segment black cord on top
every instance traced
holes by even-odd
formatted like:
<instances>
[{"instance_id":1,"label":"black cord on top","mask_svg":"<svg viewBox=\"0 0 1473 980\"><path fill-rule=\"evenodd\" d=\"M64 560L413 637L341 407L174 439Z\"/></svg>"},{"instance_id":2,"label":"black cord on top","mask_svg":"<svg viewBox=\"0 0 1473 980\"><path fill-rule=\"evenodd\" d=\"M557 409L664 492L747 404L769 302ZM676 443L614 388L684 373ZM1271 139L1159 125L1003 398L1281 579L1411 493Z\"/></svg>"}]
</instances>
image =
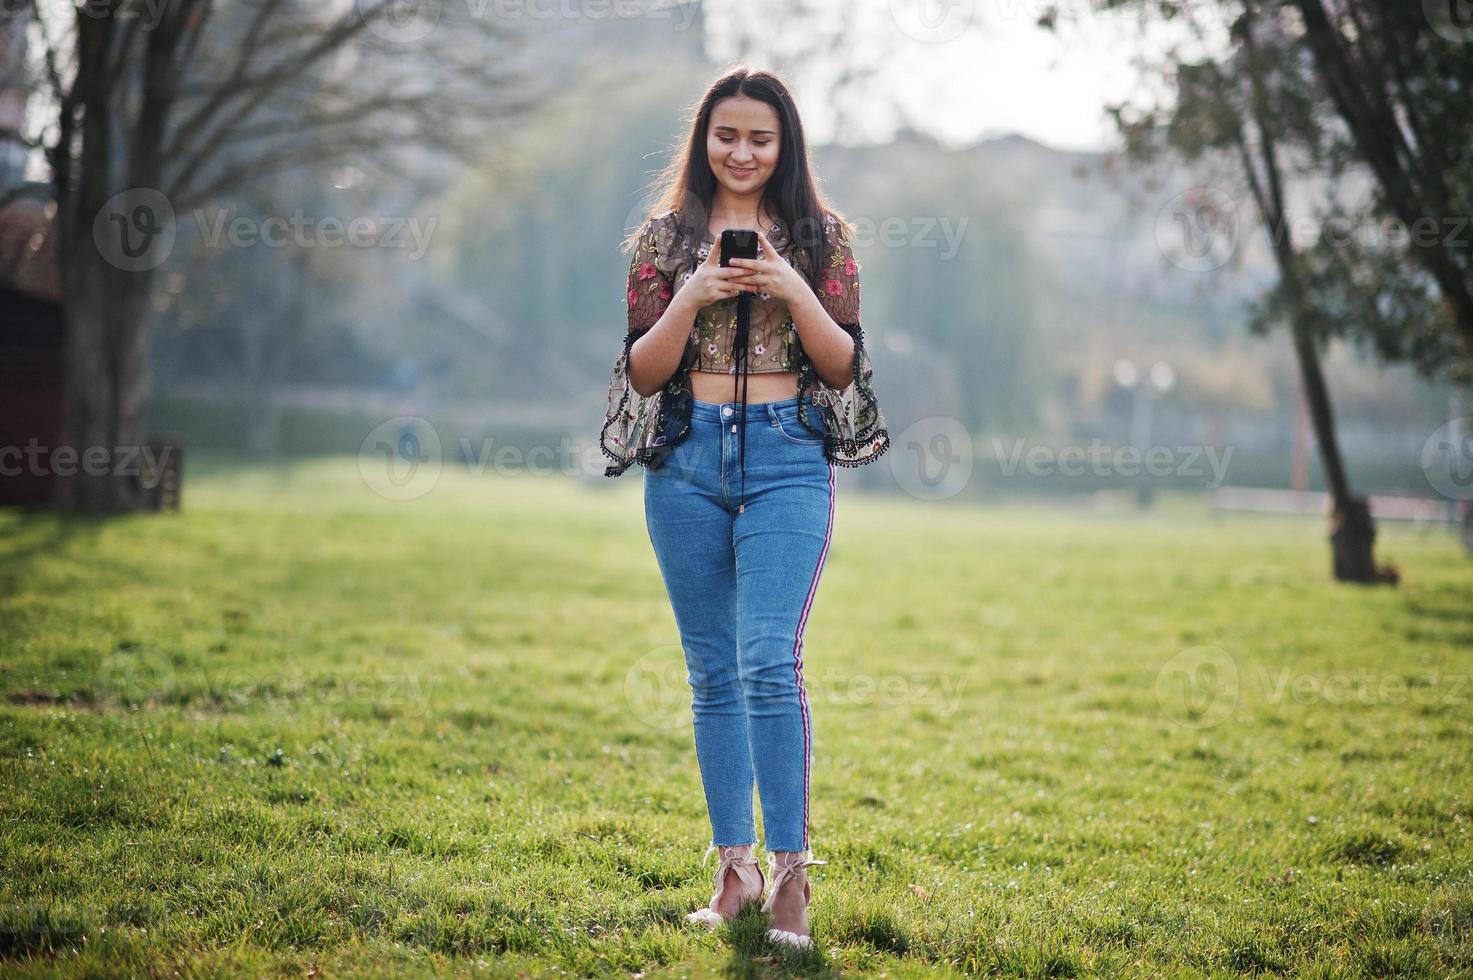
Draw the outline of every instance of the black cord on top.
<instances>
[{"instance_id":1,"label":"black cord on top","mask_svg":"<svg viewBox=\"0 0 1473 980\"><path fill-rule=\"evenodd\" d=\"M741 377L739 420L739 463L741 471L741 492L739 513L745 510L745 447L749 335L751 294L744 291L738 297L737 324L732 343L732 354L734 363L739 366ZM734 375L734 399L736 396L737 379Z\"/></svg>"}]
</instances>

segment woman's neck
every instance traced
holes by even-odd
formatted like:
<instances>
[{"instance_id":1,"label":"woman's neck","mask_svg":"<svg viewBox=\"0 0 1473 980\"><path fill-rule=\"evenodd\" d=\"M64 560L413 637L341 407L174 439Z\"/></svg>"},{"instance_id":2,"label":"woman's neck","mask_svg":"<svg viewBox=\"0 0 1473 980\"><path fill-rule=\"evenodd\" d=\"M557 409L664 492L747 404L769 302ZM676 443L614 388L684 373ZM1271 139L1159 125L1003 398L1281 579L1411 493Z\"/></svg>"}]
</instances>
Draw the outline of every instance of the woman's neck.
<instances>
[{"instance_id":1,"label":"woman's neck","mask_svg":"<svg viewBox=\"0 0 1473 980\"><path fill-rule=\"evenodd\" d=\"M737 225L754 219L759 225L763 224L761 212L762 195L759 191L748 194L737 194L719 187L712 204L712 222L719 221L724 224Z\"/></svg>"}]
</instances>

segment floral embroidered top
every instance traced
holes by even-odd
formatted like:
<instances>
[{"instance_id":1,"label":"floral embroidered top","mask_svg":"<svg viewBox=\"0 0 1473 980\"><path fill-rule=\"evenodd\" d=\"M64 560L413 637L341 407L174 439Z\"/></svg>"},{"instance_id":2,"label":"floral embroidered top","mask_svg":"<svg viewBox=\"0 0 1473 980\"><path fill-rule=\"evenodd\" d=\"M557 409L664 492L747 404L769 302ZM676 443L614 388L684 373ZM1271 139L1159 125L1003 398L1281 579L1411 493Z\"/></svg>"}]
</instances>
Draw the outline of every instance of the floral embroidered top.
<instances>
[{"instance_id":1,"label":"floral embroidered top","mask_svg":"<svg viewBox=\"0 0 1473 980\"><path fill-rule=\"evenodd\" d=\"M823 436L825 458L839 465L856 467L877 459L889 448L889 435L871 383L873 369L863 341L859 312L859 265L832 215L825 215L826 262L817 294L827 313L854 338L852 381L841 391L828 386L817 375L804 350L786 302L763 293L749 294L749 323L744 356L738 355L738 296L711 304L697 312L681 363L662 388L645 398L630 384L627 369L632 343L659 320L675 294L706 258L716 241L708 233L695 245L683 240L677 211L670 210L648 219L631 260L625 297L628 325L621 353L615 359L608 392L608 406L600 436L601 449L613 462L605 468L605 476L619 476L636 462L655 470L690 431L692 396L689 381L690 370L757 373L796 371L800 421L816 436ZM784 259L802 270L808 253L793 247L786 228L780 221L767 230L767 238ZM822 414L823 429L815 427L807 416L810 405Z\"/></svg>"}]
</instances>

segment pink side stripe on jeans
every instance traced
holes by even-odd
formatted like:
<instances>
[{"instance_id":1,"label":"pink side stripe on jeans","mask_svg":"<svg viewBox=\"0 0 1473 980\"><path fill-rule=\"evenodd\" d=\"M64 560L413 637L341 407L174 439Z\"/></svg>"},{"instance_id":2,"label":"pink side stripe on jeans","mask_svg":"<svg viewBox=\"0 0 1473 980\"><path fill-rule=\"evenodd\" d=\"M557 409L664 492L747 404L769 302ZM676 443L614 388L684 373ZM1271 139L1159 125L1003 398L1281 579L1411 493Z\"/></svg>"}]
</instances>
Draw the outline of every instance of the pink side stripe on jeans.
<instances>
[{"instance_id":1,"label":"pink side stripe on jeans","mask_svg":"<svg viewBox=\"0 0 1473 980\"><path fill-rule=\"evenodd\" d=\"M794 667L804 731L803 809L803 850L808 851L809 796L810 764L812 737L810 715L802 673L802 648L804 628L815 597L819 581L831 543L835 508L836 464L829 460L829 505L824 544L813 575L802 612L795 631L794 652Z\"/></svg>"}]
</instances>

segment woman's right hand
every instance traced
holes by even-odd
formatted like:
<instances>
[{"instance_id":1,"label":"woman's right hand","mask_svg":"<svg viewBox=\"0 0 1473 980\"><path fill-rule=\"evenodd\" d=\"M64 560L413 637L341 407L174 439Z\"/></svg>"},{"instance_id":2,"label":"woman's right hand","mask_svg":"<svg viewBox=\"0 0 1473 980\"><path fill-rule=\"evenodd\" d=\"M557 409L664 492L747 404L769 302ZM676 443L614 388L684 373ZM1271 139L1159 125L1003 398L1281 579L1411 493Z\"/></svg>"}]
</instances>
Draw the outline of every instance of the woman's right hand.
<instances>
[{"instance_id":1,"label":"woman's right hand","mask_svg":"<svg viewBox=\"0 0 1473 980\"><path fill-rule=\"evenodd\" d=\"M720 265L720 237L713 244L705 260L700 264L681 288L680 294L688 294L689 301L694 302L696 309L703 309L712 303L738 295L747 290L739 283L747 275L747 270L736 266L724 267Z\"/></svg>"}]
</instances>

